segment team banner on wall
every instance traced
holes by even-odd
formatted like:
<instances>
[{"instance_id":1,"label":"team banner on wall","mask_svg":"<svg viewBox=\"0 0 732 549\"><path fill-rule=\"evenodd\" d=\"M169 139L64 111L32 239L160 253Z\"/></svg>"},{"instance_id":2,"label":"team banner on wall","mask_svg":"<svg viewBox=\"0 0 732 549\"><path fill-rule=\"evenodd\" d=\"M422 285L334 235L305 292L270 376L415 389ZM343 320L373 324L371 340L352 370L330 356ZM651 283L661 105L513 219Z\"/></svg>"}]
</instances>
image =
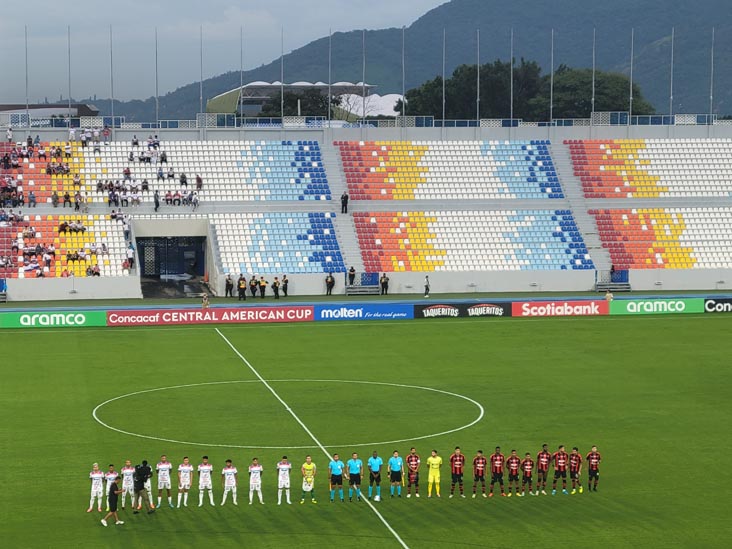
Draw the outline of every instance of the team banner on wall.
<instances>
[{"instance_id":1,"label":"team banner on wall","mask_svg":"<svg viewBox=\"0 0 732 549\"><path fill-rule=\"evenodd\" d=\"M106 324L111 327L116 326L145 326L168 325L207 324L238 324L292 322L309 322L314 320L314 306L267 306L263 307L215 308L194 310L188 309L172 310L120 310L106 311Z\"/></svg>"},{"instance_id":2,"label":"team banner on wall","mask_svg":"<svg viewBox=\"0 0 732 549\"><path fill-rule=\"evenodd\" d=\"M610 314L615 315L640 315L663 314L680 314L703 313L705 310L705 300L702 298L682 298L680 299L658 299L636 300L617 300L612 302L610 308Z\"/></svg>"},{"instance_id":3,"label":"team banner on wall","mask_svg":"<svg viewBox=\"0 0 732 549\"><path fill-rule=\"evenodd\" d=\"M42 312L16 312L0 313L0 328L48 328L71 327L94 327L107 326L107 311L54 311Z\"/></svg>"},{"instance_id":4,"label":"team banner on wall","mask_svg":"<svg viewBox=\"0 0 732 549\"><path fill-rule=\"evenodd\" d=\"M408 304L343 304L341 305L316 305L314 308L314 320L321 321L360 320L406 320L414 318L414 313L413 306Z\"/></svg>"},{"instance_id":5,"label":"team banner on wall","mask_svg":"<svg viewBox=\"0 0 732 549\"><path fill-rule=\"evenodd\" d=\"M459 303L439 303L427 305L424 304L414 305L414 318L418 319L429 318L453 318L484 317L500 317L511 316L511 303L493 303L487 300L486 302L473 304Z\"/></svg>"},{"instance_id":6,"label":"team banner on wall","mask_svg":"<svg viewBox=\"0 0 732 549\"><path fill-rule=\"evenodd\" d=\"M552 301L514 302L512 305L512 315L515 317L544 317L567 316L596 316L609 314L609 306L607 301L603 300L579 300L577 301Z\"/></svg>"}]
</instances>

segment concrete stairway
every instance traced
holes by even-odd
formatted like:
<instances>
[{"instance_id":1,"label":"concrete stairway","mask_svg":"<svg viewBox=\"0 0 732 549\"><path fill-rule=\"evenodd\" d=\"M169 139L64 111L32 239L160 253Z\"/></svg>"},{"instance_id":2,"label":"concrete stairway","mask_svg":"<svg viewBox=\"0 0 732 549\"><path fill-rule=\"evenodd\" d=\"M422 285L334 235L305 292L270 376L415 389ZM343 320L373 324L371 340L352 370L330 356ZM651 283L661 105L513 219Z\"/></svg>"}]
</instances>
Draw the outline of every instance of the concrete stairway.
<instances>
[{"instance_id":1,"label":"concrete stairway","mask_svg":"<svg viewBox=\"0 0 732 549\"><path fill-rule=\"evenodd\" d=\"M561 143L552 143L550 147L552 158L566 198L569 204L578 227L581 232L595 266L598 272L609 271L611 264L609 252L602 246L596 222L593 216L588 213L588 205L582 190L581 181L575 176L569 148Z\"/></svg>"},{"instance_id":2,"label":"concrete stairway","mask_svg":"<svg viewBox=\"0 0 732 549\"><path fill-rule=\"evenodd\" d=\"M351 215L338 213L334 221L334 226L347 271L352 265L359 274L365 271L355 227L355 224Z\"/></svg>"}]
</instances>

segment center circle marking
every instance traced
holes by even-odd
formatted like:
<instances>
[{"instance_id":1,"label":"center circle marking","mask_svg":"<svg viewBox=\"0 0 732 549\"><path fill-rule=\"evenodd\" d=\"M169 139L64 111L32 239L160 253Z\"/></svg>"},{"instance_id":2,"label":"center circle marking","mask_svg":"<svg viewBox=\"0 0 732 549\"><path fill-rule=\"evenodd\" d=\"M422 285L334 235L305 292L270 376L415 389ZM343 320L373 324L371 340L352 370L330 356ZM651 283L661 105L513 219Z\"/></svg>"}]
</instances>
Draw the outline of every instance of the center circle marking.
<instances>
[{"instance_id":1,"label":"center circle marking","mask_svg":"<svg viewBox=\"0 0 732 549\"><path fill-rule=\"evenodd\" d=\"M128 431L110 425L99 418L98 412L105 406L113 402L138 395L161 391L203 386L249 383L262 383L258 380L233 380L179 385L155 388L128 393L111 398L97 405L92 412L93 419L102 426L113 431L134 437L178 444L207 447L213 447L247 449L271 449L276 450L299 449L315 449L319 447L315 444L306 446L259 446L205 443L190 441L184 441L141 434ZM276 380L265 380L269 383L335 383L386 386L427 391L459 398L469 402L475 406L479 412L477 417L468 423L456 428L436 433L404 439L351 444L329 444L328 447L359 447L394 444L421 440L461 431L473 426L483 419L485 412L484 408L481 404L469 397L454 392L428 387L414 385L383 382L351 380L305 379L274 379Z\"/></svg>"}]
</instances>

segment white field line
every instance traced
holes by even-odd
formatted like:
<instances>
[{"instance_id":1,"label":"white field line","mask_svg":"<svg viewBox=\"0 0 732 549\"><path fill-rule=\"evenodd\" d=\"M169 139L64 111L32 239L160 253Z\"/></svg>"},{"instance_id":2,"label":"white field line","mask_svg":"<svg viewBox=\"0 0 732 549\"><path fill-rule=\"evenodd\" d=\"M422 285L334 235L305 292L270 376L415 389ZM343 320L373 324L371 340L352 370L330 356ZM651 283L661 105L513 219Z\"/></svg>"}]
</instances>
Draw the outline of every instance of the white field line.
<instances>
[{"instance_id":1,"label":"white field line","mask_svg":"<svg viewBox=\"0 0 732 549\"><path fill-rule=\"evenodd\" d=\"M261 382L282 405L285 409L310 437L313 441L323 452L328 459L331 459L331 455L312 432L291 408L238 350L223 334L218 328L214 329L232 350ZM363 500L376 515L382 523L389 531L400 545L405 549L410 549L400 536L368 499Z\"/></svg>"}]
</instances>

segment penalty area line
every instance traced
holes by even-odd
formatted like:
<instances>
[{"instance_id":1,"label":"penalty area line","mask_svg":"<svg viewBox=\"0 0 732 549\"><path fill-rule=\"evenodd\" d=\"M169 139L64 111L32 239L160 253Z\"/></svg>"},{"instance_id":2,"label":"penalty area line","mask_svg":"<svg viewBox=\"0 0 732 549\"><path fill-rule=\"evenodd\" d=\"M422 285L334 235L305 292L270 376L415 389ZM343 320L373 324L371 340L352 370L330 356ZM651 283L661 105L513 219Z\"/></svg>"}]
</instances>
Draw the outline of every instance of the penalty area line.
<instances>
[{"instance_id":1,"label":"penalty area line","mask_svg":"<svg viewBox=\"0 0 732 549\"><path fill-rule=\"evenodd\" d=\"M318 447L321 449L328 459L331 459L331 455L320 441L287 403L279 395L272 387L219 329L215 327L215 330L221 338L277 400L282 404L285 409L302 428ZM410 549L404 541L371 502L364 498L363 500L393 536L400 545L405 549Z\"/></svg>"}]
</instances>

